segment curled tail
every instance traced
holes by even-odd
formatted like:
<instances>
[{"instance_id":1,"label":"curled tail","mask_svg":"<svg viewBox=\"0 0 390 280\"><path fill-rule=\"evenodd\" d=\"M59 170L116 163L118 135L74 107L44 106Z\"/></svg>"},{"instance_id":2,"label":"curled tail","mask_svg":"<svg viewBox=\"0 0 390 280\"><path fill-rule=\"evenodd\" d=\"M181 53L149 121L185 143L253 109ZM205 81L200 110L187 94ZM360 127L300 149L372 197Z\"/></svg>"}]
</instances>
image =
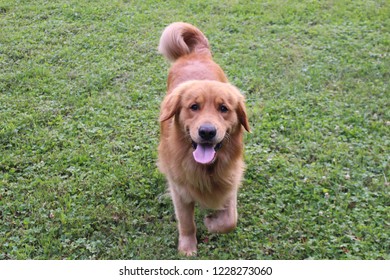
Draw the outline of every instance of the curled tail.
<instances>
[{"instance_id":1,"label":"curled tail","mask_svg":"<svg viewBox=\"0 0 390 280\"><path fill-rule=\"evenodd\" d=\"M163 54L166 58L172 62L182 56L187 55L191 53L201 53L212 56L211 54L207 38L204 35L199 29L192 25L187 23L181 22L176 22L169 25L163 32L161 36L158 51Z\"/></svg>"}]
</instances>

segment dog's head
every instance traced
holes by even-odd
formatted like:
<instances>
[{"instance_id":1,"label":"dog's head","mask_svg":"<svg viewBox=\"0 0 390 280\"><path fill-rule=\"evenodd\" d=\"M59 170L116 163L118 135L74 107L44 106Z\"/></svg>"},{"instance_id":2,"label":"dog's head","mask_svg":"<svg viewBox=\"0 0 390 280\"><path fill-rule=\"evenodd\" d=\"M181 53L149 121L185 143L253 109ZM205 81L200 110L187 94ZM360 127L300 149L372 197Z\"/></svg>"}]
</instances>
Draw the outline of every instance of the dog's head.
<instances>
[{"instance_id":1,"label":"dog's head","mask_svg":"<svg viewBox=\"0 0 390 280\"><path fill-rule=\"evenodd\" d=\"M195 161L201 164L210 164L214 162L218 151L230 136L241 132L243 126L248 131L250 131L244 103L244 98L237 88L229 84L215 81L190 81L182 84L176 88L169 94L165 98L161 106L161 110L160 121L163 122L175 116L175 122L190 141L194 150L193 154Z\"/></svg>"}]
</instances>

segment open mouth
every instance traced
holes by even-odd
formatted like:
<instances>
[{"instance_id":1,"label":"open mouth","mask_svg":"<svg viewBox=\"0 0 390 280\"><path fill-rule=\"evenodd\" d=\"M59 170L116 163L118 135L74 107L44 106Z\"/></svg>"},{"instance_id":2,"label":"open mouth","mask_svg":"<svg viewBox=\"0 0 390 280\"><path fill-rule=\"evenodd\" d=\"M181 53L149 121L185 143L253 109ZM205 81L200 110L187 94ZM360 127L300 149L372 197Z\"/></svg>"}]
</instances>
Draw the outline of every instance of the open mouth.
<instances>
[{"instance_id":1,"label":"open mouth","mask_svg":"<svg viewBox=\"0 0 390 280\"><path fill-rule=\"evenodd\" d=\"M196 162L200 163L201 164L211 164L215 161L217 152L219 150L222 148L222 142L215 144L207 142L201 143L197 143L193 141L192 142L192 146L194 149L193 156Z\"/></svg>"}]
</instances>

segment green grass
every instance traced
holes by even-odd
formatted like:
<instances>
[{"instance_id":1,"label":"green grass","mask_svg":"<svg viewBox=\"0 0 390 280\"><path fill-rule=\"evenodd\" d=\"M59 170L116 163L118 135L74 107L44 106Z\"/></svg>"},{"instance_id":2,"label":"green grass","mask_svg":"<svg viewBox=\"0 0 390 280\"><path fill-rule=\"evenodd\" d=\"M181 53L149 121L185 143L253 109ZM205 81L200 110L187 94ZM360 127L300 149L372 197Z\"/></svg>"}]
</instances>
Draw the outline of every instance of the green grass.
<instances>
[{"instance_id":1,"label":"green grass","mask_svg":"<svg viewBox=\"0 0 390 280\"><path fill-rule=\"evenodd\" d=\"M252 132L245 138L247 171L239 197L239 226L233 233L226 235L208 234L202 222L205 210L197 209L199 249L197 259L390 259L390 197L389 193L390 97L389 89L390 69L390 6L388 1L203 1L67 1L0 0L0 259L176 259L177 233L172 204L166 193L166 181L156 168L159 105L164 95L168 64L156 51L160 34L165 26L174 21L187 21L199 27L209 39L216 60L225 70L232 83L245 93Z\"/></svg>"}]
</instances>

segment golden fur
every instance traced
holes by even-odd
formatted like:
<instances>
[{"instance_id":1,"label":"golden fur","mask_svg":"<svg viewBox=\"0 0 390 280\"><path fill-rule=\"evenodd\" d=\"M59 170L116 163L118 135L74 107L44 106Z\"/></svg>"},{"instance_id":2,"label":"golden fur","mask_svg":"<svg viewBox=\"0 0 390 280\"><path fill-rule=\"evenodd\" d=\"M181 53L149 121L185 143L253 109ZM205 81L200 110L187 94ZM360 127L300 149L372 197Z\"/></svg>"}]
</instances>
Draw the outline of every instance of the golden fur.
<instances>
[{"instance_id":1,"label":"golden fur","mask_svg":"<svg viewBox=\"0 0 390 280\"><path fill-rule=\"evenodd\" d=\"M167 86L167 94L162 103L160 116L161 128L160 142L158 150L159 154L159 169L166 175L175 209L175 213L178 220L179 236L179 252L188 256L195 254L197 249L196 230L194 219L194 207L197 202L203 207L217 210L213 214L205 218L205 223L209 231L223 233L228 232L235 228L237 221L237 212L236 207L237 193L244 172L243 151L243 131L249 129L244 102L244 98L238 90L230 84L221 68L213 61L207 40L203 33L190 24L178 22L170 25L164 30L160 40L159 51L173 63L169 72Z\"/></svg>"}]
</instances>

